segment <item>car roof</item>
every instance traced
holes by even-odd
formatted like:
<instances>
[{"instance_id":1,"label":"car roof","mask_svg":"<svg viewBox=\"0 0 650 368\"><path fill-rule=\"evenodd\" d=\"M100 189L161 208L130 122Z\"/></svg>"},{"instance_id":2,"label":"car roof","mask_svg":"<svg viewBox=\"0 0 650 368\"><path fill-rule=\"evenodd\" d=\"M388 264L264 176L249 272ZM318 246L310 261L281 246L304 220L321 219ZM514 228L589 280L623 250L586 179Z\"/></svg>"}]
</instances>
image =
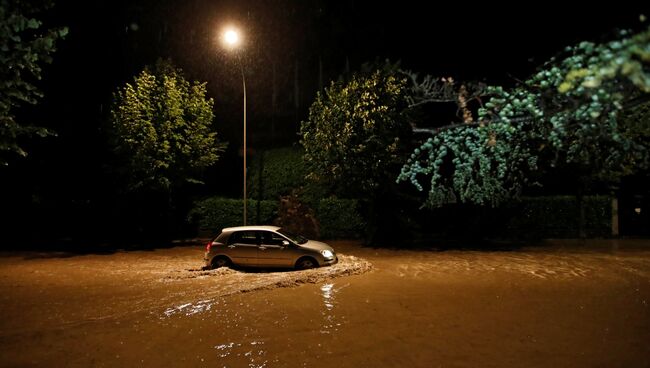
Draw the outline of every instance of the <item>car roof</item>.
<instances>
[{"instance_id":1,"label":"car roof","mask_svg":"<svg viewBox=\"0 0 650 368\"><path fill-rule=\"evenodd\" d=\"M233 227L223 228L222 231L223 233L227 232L244 231L248 230L249 231L276 231L280 229L281 228L277 226L263 225L254 225L252 226L243 226Z\"/></svg>"}]
</instances>

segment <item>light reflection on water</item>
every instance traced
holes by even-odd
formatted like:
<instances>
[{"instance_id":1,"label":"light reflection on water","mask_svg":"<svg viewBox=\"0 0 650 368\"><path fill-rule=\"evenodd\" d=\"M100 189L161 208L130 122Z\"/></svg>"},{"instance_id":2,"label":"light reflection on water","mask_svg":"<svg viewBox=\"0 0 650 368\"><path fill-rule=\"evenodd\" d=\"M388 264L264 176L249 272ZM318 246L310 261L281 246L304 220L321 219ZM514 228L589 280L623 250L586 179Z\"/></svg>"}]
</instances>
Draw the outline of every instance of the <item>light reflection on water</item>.
<instances>
[{"instance_id":1,"label":"light reflection on water","mask_svg":"<svg viewBox=\"0 0 650 368\"><path fill-rule=\"evenodd\" d=\"M344 288L350 285L349 284L336 288L334 283L327 283L320 286L321 295L323 300L324 310L322 311L323 321L320 332L322 334L330 334L338 330L341 325L335 313L335 306L337 305L336 294Z\"/></svg>"},{"instance_id":2,"label":"light reflection on water","mask_svg":"<svg viewBox=\"0 0 650 368\"><path fill-rule=\"evenodd\" d=\"M231 356L236 358L240 358L244 357L247 361L248 367L255 368L261 368L266 367L269 362L265 357L268 353L261 347L266 343L263 341L254 340L247 343L238 343L232 342L216 345L213 347L218 351L217 356L221 358L225 358Z\"/></svg>"},{"instance_id":3,"label":"light reflection on water","mask_svg":"<svg viewBox=\"0 0 650 368\"><path fill-rule=\"evenodd\" d=\"M334 305L333 290L334 285L333 283L329 283L321 286L320 291L321 289L324 304L325 306L328 311L332 311L334 309Z\"/></svg>"},{"instance_id":4,"label":"light reflection on water","mask_svg":"<svg viewBox=\"0 0 650 368\"><path fill-rule=\"evenodd\" d=\"M170 307L166 309L163 313L166 317L170 317L177 314L183 314L189 316L199 313L210 311L213 305L220 303L212 299L208 299L206 300L201 300L194 303L187 303L177 306Z\"/></svg>"}]
</instances>

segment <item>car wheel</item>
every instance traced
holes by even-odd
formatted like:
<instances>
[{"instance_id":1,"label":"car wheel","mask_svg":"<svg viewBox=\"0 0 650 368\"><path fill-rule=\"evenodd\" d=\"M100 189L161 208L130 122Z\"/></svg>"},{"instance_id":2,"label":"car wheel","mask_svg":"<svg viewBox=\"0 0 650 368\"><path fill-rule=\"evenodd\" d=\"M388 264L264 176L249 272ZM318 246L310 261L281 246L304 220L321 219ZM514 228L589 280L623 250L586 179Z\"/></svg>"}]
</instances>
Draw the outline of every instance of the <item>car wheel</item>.
<instances>
[{"instance_id":1,"label":"car wheel","mask_svg":"<svg viewBox=\"0 0 650 368\"><path fill-rule=\"evenodd\" d=\"M231 265L231 261L226 257L220 256L222 257L216 257L212 262L213 269L215 269L225 267L230 267Z\"/></svg>"},{"instance_id":2,"label":"car wheel","mask_svg":"<svg viewBox=\"0 0 650 368\"><path fill-rule=\"evenodd\" d=\"M310 257L303 257L296 262L296 268L301 270L314 268L318 266L317 262L312 258Z\"/></svg>"}]
</instances>

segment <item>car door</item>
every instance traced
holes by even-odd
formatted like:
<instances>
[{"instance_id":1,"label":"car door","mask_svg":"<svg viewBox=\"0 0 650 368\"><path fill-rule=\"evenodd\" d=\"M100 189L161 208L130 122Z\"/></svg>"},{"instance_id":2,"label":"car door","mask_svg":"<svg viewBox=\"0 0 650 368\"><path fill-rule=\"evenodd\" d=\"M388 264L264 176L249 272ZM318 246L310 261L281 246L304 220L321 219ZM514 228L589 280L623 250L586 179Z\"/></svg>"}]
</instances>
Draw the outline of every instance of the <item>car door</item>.
<instances>
[{"instance_id":1,"label":"car door","mask_svg":"<svg viewBox=\"0 0 650 368\"><path fill-rule=\"evenodd\" d=\"M280 235L270 231L260 231L260 236L261 242L258 253L258 263L260 266L277 267L293 267L295 255L290 246L285 246L283 243L286 239Z\"/></svg>"},{"instance_id":2,"label":"car door","mask_svg":"<svg viewBox=\"0 0 650 368\"><path fill-rule=\"evenodd\" d=\"M257 265L257 256L259 244L259 234L255 231L239 231L232 234L229 239L227 247L227 252L234 264L246 266L253 266Z\"/></svg>"}]
</instances>

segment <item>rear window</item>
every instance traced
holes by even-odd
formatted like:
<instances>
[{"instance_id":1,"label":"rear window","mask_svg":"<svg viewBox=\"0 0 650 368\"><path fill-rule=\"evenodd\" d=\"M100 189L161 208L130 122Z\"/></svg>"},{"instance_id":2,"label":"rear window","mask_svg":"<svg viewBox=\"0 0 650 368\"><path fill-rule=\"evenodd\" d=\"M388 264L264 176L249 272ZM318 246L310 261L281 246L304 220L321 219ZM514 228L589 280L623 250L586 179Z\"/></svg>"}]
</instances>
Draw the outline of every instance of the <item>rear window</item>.
<instances>
[{"instance_id":1,"label":"rear window","mask_svg":"<svg viewBox=\"0 0 650 368\"><path fill-rule=\"evenodd\" d=\"M225 232L227 233L221 233L214 241L224 244L226 244L226 243L228 239L231 234L230 232Z\"/></svg>"},{"instance_id":2,"label":"rear window","mask_svg":"<svg viewBox=\"0 0 650 368\"><path fill-rule=\"evenodd\" d=\"M228 244L234 244L238 243L243 244L251 244L258 245L258 236L256 231L240 231L232 234L228 240Z\"/></svg>"}]
</instances>

